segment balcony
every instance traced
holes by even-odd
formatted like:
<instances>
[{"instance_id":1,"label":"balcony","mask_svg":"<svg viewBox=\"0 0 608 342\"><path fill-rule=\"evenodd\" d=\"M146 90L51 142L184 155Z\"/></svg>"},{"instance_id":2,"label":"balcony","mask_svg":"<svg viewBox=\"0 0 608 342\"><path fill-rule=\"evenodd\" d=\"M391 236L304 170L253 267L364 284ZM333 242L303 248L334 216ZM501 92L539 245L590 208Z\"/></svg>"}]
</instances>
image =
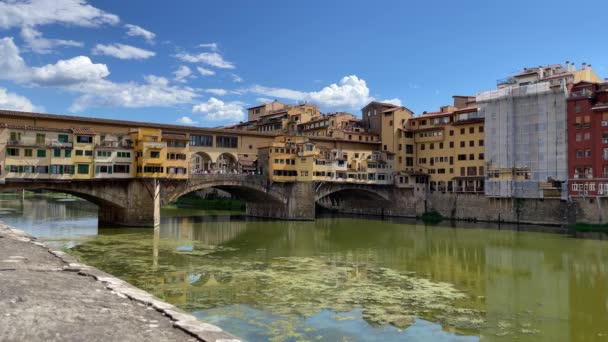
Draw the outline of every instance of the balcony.
<instances>
[{"instance_id":1,"label":"balcony","mask_svg":"<svg viewBox=\"0 0 608 342\"><path fill-rule=\"evenodd\" d=\"M164 142L151 142L147 141L143 143L143 147L145 148L154 149L162 149L166 147L166 143Z\"/></svg>"},{"instance_id":2,"label":"balcony","mask_svg":"<svg viewBox=\"0 0 608 342\"><path fill-rule=\"evenodd\" d=\"M66 142L52 141L47 145L51 148L71 148L73 147L73 143L71 142Z\"/></svg>"},{"instance_id":3,"label":"balcony","mask_svg":"<svg viewBox=\"0 0 608 342\"><path fill-rule=\"evenodd\" d=\"M7 144L9 146L21 146L23 147L27 146L32 147L43 146L46 144L43 142L28 141L18 140L9 140Z\"/></svg>"},{"instance_id":4,"label":"balcony","mask_svg":"<svg viewBox=\"0 0 608 342\"><path fill-rule=\"evenodd\" d=\"M127 142L113 141L104 141L96 145L96 147L113 148L131 148L133 147L131 143Z\"/></svg>"},{"instance_id":5,"label":"balcony","mask_svg":"<svg viewBox=\"0 0 608 342\"><path fill-rule=\"evenodd\" d=\"M582 98L586 97L590 98L594 96L594 92L590 90L586 89L584 89L580 91L572 92L569 97L570 98Z\"/></svg>"}]
</instances>

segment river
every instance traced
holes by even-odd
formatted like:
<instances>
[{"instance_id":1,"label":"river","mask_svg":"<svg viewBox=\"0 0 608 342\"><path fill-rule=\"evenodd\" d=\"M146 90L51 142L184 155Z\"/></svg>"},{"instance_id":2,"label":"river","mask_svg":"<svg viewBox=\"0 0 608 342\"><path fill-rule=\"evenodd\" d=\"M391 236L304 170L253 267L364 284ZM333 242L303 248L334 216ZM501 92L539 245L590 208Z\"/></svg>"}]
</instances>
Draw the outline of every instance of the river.
<instances>
[{"instance_id":1,"label":"river","mask_svg":"<svg viewBox=\"0 0 608 342\"><path fill-rule=\"evenodd\" d=\"M21 229L79 257L85 262L123 279L205 320L250 341L447 341L608 341L608 242L570 238L565 235L518 230L514 227L488 224L468 224L427 226L413 220L339 216L324 216L313 222L292 222L248 219L238 213L171 208L163 209L161 226L155 229L97 227L96 207L84 201L61 197L27 196L25 200L5 194L0 201L0 220Z\"/></svg>"}]
</instances>

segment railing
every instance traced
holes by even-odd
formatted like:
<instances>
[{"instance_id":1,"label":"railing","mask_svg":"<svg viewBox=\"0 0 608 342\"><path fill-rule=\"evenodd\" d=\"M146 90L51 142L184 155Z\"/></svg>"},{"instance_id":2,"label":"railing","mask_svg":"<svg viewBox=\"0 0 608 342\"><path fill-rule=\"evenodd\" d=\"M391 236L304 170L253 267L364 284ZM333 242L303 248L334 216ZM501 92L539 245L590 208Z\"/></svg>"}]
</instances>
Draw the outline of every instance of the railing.
<instances>
[{"instance_id":1,"label":"railing","mask_svg":"<svg viewBox=\"0 0 608 342\"><path fill-rule=\"evenodd\" d=\"M573 92L570 94L570 98L587 97L591 97L595 94L593 92L587 89L584 89L580 91Z\"/></svg>"},{"instance_id":2,"label":"railing","mask_svg":"<svg viewBox=\"0 0 608 342\"><path fill-rule=\"evenodd\" d=\"M105 141L95 145L97 146L95 147L112 147L116 148L120 147L121 148L131 148L133 147L132 144L122 142L114 141Z\"/></svg>"},{"instance_id":3,"label":"railing","mask_svg":"<svg viewBox=\"0 0 608 342\"><path fill-rule=\"evenodd\" d=\"M71 148L73 147L73 143L71 142L63 142L53 141L49 143L48 146L52 148Z\"/></svg>"},{"instance_id":4,"label":"railing","mask_svg":"<svg viewBox=\"0 0 608 342\"><path fill-rule=\"evenodd\" d=\"M146 148L161 149L165 147L166 145L165 143L159 142L144 142L144 147Z\"/></svg>"}]
</instances>

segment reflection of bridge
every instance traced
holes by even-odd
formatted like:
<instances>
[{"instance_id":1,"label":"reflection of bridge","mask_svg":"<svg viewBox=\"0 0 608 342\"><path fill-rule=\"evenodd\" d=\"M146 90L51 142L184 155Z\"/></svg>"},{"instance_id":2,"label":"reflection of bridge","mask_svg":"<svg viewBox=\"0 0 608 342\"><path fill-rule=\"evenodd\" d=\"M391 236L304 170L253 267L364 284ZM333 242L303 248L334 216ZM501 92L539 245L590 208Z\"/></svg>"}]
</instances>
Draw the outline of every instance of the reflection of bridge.
<instances>
[{"instance_id":1,"label":"reflection of bridge","mask_svg":"<svg viewBox=\"0 0 608 342\"><path fill-rule=\"evenodd\" d=\"M408 196L396 193L401 190L391 186L381 185L366 185L345 183L303 182L279 183L269 181L265 176L244 174L200 174L190 176L188 180L168 179L114 179L76 180L68 181L7 179L2 190L39 189L68 193L80 197L98 205L100 222L137 226L157 226L160 221L160 206L170 203L185 194L206 188L217 188L226 191L245 201L248 215L263 217L294 220L313 220L315 216L315 203L333 207L343 204L356 207L363 205L383 210L399 203L397 195L403 198ZM407 205L399 210L408 210Z\"/></svg>"}]
</instances>

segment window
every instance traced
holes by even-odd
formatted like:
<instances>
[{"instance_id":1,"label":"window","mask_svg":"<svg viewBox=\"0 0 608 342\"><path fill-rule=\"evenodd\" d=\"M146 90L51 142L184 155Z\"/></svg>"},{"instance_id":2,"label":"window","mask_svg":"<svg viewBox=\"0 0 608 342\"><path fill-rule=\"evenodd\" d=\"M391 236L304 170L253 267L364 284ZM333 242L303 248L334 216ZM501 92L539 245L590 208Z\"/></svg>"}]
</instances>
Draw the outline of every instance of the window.
<instances>
[{"instance_id":1,"label":"window","mask_svg":"<svg viewBox=\"0 0 608 342\"><path fill-rule=\"evenodd\" d=\"M402 144L398 144L398 151L402 151Z\"/></svg>"},{"instance_id":2,"label":"window","mask_svg":"<svg viewBox=\"0 0 608 342\"><path fill-rule=\"evenodd\" d=\"M469 129L469 133L473 134L474 132L474 127L470 127Z\"/></svg>"},{"instance_id":3,"label":"window","mask_svg":"<svg viewBox=\"0 0 608 342\"><path fill-rule=\"evenodd\" d=\"M69 138L68 139L68 135L63 134L59 134L58 137L58 141L62 143L67 143Z\"/></svg>"},{"instance_id":4,"label":"window","mask_svg":"<svg viewBox=\"0 0 608 342\"><path fill-rule=\"evenodd\" d=\"M65 149L64 156L67 158L71 157L72 151L71 149Z\"/></svg>"},{"instance_id":5,"label":"window","mask_svg":"<svg viewBox=\"0 0 608 342\"><path fill-rule=\"evenodd\" d=\"M97 151L97 157L111 157L112 153L111 151Z\"/></svg>"},{"instance_id":6,"label":"window","mask_svg":"<svg viewBox=\"0 0 608 342\"><path fill-rule=\"evenodd\" d=\"M466 154L459 154L458 156L458 160L460 161L464 161L468 160L466 158Z\"/></svg>"},{"instance_id":7,"label":"window","mask_svg":"<svg viewBox=\"0 0 608 342\"><path fill-rule=\"evenodd\" d=\"M472 140L470 141L469 142L469 147L474 147L474 141Z\"/></svg>"},{"instance_id":8,"label":"window","mask_svg":"<svg viewBox=\"0 0 608 342\"><path fill-rule=\"evenodd\" d=\"M160 166L144 166L144 173L162 173L164 172L164 168Z\"/></svg>"},{"instance_id":9,"label":"window","mask_svg":"<svg viewBox=\"0 0 608 342\"><path fill-rule=\"evenodd\" d=\"M95 170L95 174L104 173L112 174L112 166L110 165L96 165Z\"/></svg>"},{"instance_id":10,"label":"window","mask_svg":"<svg viewBox=\"0 0 608 342\"><path fill-rule=\"evenodd\" d=\"M36 173L40 173L47 174L49 171L49 166L36 166L35 171Z\"/></svg>"},{"instance_id":11,"label":"window","mask_svg":"<svg viewBox=\"0 0 608 342\"><path fill-rule=\"evenodd\" d=\"M577 133L576 136L576 141L578 142L582 141L582 137L581 133Z\"/></svg>"},{"instance_id":12,"label":"window","mask_svg":"<svg viewBox=\"0 0 608 342\"><path fill-rule=\"evenodd\" d=\"M44 144L45 142L45 134L36 134L36 144Z\"/></svg>"},{"instance_id":13,"label":"window","mask_svg":"<svg viewBox=\"0 0 608 342\"><path fill-rule=\"evenodd\" d=\"M87 164L77 164L77 173L80 174L89 174L89 165Z\"/></svg>"},{"instance_id":14,"label":"window","mask_svg":"<svg viewBox=\"0 0 608 342\"><path fill-rule=\"evenodd\" d=\"M216 136L216 147L221 148L221 147L226 148L237 148L238 142L238 137L226 136Z\"/></svg>"},{"instance_id":15,"label":"window","mask_svg":"<svg viewBox=\"0 0 608 342\"><path fill-rule=\"evenodd\" d=\"M120 158L129 158L131 157L131 153L129 152L119 152L121 151L117 152L117 157Z\"/></svg>"},{"instance_id":16,"label":"window","mask_svg":"<svg viewBox=\"0 0 608 342\"><path fill-rule=\"evenodd\" d=\"M24 152L26 157L32 157L33 155L33 150L31 149L25 149Z\"/></svg>"},{"instance_id":17,"label":"window","mask_svg":"<svg viewBox=\"0 0 608 342\"><path fill-rule=\"evenodd\" d=\"M21 133L19 132L11 132L10 135L10 140L13 141L20 141L21 139Z\"/></svg>"},{"instance_id":18,"label":"window","mask_svg":"<svg viewBox=\"0 0 608 342\"><path fill-rule=\"evenodd\" d=\"M585 157L591 157L591 149L585 149Z\"/></svg>"},{"instance_id":19,"label":"window","mask_svg":"<svg viewBox=\"0 0 608 342\"><path fill-rule=\"evenodd\" d=\"M425 150L425 144L421 144L420 146L420 150Z\"/></svg>"},{"instance_id":20,"label":"window","mask_svg":"<svg viewBox=\"0 0 608 342\"><path fill-rule=\"evenodd\" d=\"M449 144L450 149L451 148L454 148L454 142L451 141Z\"/></svg>"},{"instance_id":21,"label":"window","mask_svg":"<svg viewBox=\"0 0 608 342\"><path fill-rule=\"evenodd\" d=\"M478 132L481 133L485 132L484 131L484 126L479 126L478 128Z\"/></svg>"},{"instance_id":22,"label":"window","mask_svg":"<svg viewBox=\"0 0 608 342\"><path fill-rule=\"evenodd\" d=\"M77 143L92 143L93 141L93 137L91 136L87 136L81 135L83 136L77 136Z\"/></svg>"},{"instance_id":23,"label":"window","mask_svg":"<svg viewBox=\"0 0 608 342\"><path fill-rule=\"evenodd\" d=\"M484 140L479 140L478 142L479 146L484 146Z\"/></svg>"},{"instance_id":24,"label":"window","mask_svg":"<svg viewBox=\"0 0 608 342\"><path fill-rule=\"evenodd\" d=\"M76 156L83 156L83 150L76 150Z\"/></svg>"},{"instance_id":25,"label":"window","mask_svg":"<svg viewBox=\"0 0 608 342\"><path fill-rule=\"evenodd\" d=\"M590 140L590 132L585 132L584 135L584 140Z\"/></svg>"},{"instance_id":26,"label":"window","mask_svg":"<svg viewBox=\"0 0 608 342\"><path fill-rule=\"evenodd\" d=\"M450 130L449 133L450 136L454 136L454 131L452 130Z\"/></svg>"},{"instance_id":27,"label":"window","mask_svg":"<svg viewBox=\"0 0 608 342\"><path fill-rule=\"evenodd\" d=\"M61 150L59 149L55 149L53 150L54 154L54 157L61 157Z\"/></svg>"},{"instance_id":28,"label":"window","mask_svg":"<svg viewBox=\"0 0 608 342\"><path fill-rule=\"evenodd\" d=\"M151 151L150 154L150 158L156 158L154 159L160 158L160 151Z\"/></svg>"},{"instance_id":29,"label":"window","mask_svg":"<svg viewBox=\"0 0 608 342\"><path fill-rule=\"evenodd\" d=\"M583 150L581 150L577 149L576 152L576 157L579 158L583 157Z\"/></svg>"},{"instance_id":30,"label":"window","mask_svg":"<svg viewBox=\"0 0 608 342\"><path fill-rule=\"evenodd\" d=\"M389 122L389 126L393 126L393 120L390 120Z\"/></svg>"},{"instance_id":31,"label":"window","mask_svg":"<svg viewBox=\"0 0 608 342\"><path fill-rule=\"evenodd\" d=\"M460 143L460 147L463 148L467 145L466 144L465 141L461 141Z\"/></svg>"},{"instance_id":32,"label":"window","mask_svg":"<svg viewBox=\"0 0 608 342\"><path fill-rule=\"evenodd\" d=\"M479 160L483 160L485 156L484 157L484 153L479 153L478 158Z\"/></svg>"},{"instance_id":33,"label":"window","mask_svg":"<svg viewBox=\"0 0 608 342\"><path fill-rule=\"evenodd\" d=\"M113 168L114 173L130 173L130 165L126 165L116 164Z\"/></svg>"},{"instance_id":34,"label":"window","mask_svg":"<svg viewBox=\"0 0 608 342\"><path fill-rule=\"evenodd\" d=\"M469 154L469 160L475 160L474 154Z\"/></svg>"},{"instance_id":35,"label":"window","mask_svg":"<svg viewBox=\"0 0 608 342\"><path fill-rule=\"evenodd\" d=\"M430 143L430 147L429 147L431 150L434 149L434 143Z\"/></svg>"},{"instance_id":36,"label":"window","mask_svg":"<svg viewBox=\"0 0 608 342\"><path fill-rule=\"evenodd\" d=\"M387 149L387 145L385 145L387 144L383 145L383 150L386 151Z\"/></svg>"},{"instance_id":37,"label":"window","mask_svg":"<svg viewBox=\"0 0 608 342\"><path fill-rule=\"evenodd\" d=\"M460 130L460 134L463 135L465 134L465 128L461 128Z\"/></svg>"},{"instance_id":38,"label":"window","mask_svg":"<svg viewBox=\"0 0 608 342\"><path fill-rule=\"evenodd\" d=\"M443 149L444 147L444 145L442 141L440 144L439 142L439 149Z\"/></svg>"},{"instance_id":39,"label":"window","mask_svg":"<svg viewBox=\"0 0 608 342\"><path fill-rule=\"evenodd\" d=\"M413 145L406 145L406 154L413 154Z\"/></svg>"},{"instance_id":40,"label":"window","mask_svg":"<svg viewBox=\"0 0 608 342\"><path fill-rule=\"evenodd\" d=\"M93 155L93 151L91 150L85 150L84 152L85 156L91 156Z\"/></svg>"},{"instance_id":41,"label":"window","mask_svg":"<svg viewBox=\"0 0 608 342\"><path fill-rule=\"evenodd\" d=\"M42 158L46 157L46 150L42 149L38 149L40 150L37 150L37 157Z\"/></svg>"},{"instance_id":42,"label":"window","mask_svg":"<svg viewBox=\"0 0 608 342\"><path fill-rule=\"evenodd\" d=\"M10 156L19 156L19 149L17 148L8 148L7 150L7 154Z\"/></svg>"},{"instance_id":43,"label":"window","mask_svg":"<svg viewBox=\"0 0 608 342\"><path fill-rule=\"evenodd\" d=\"M210 135L191 135L190 138L190 146L204 146L211 147L213 143L213 137Z\"/></svg>"}]
</instances>

